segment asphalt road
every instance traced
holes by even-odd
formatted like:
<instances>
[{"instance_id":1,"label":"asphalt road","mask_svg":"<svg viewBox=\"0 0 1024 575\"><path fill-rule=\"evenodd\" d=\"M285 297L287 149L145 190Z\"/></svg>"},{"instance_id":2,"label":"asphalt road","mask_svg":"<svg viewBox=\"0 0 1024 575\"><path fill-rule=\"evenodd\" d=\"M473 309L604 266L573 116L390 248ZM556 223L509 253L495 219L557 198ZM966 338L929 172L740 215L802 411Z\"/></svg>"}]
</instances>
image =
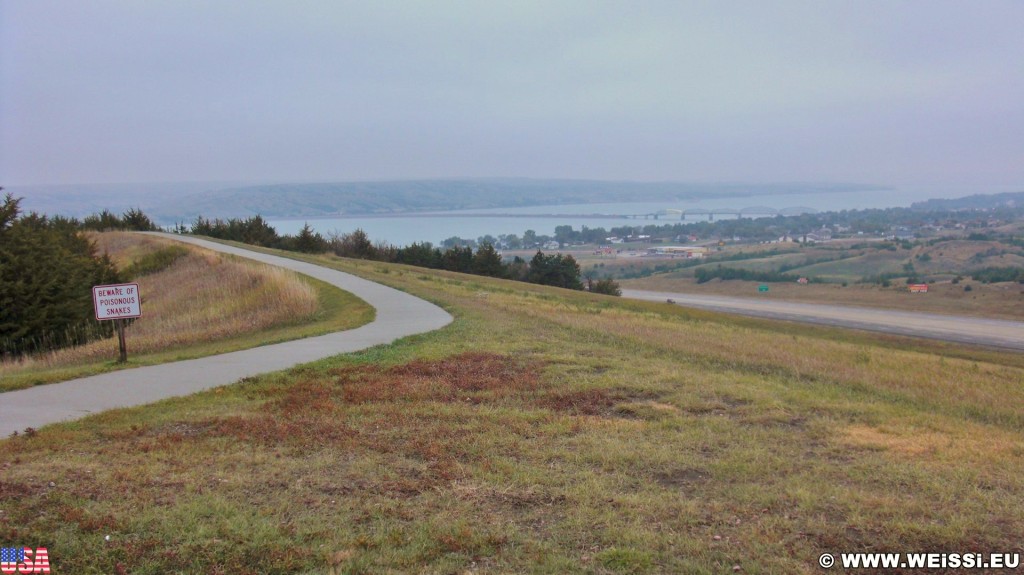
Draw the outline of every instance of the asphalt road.
<instances>
[{"instance_id":1,"label":"asphalt road","mask_svg":"<svg viewBox=\"0 0 1024 575\"><path fill-rule=\"evenodd\" d=\"M1024 322L949 315L935 314L773 300L768 294L758 298L747 298L633 290L623 290L623 296L635 299L666 302L670 298L677 305L752 316L860 329L893 334L1020 350L1024 350Z\"/></svg>"},{"instance_id":2,"label":"asphalt road","mask_svg":"<svg viewBox=\"0 0 1024 575\"><path fill-rule=\"evenodd\" d=\"M400 338L439 329L452 321L452 316L437 306L403 292L342 272L286 258L245 250L199 239L168 234L157 234L176 240L282 267L319 279L356 295L377 309L374 321L356 329L214 356L153 366L136 368L0 394L0 438L9 436L12 432L77 418L110 409L142 405L170 397L186 395L235 382L242 378L280 370L339 354L353 352L377 345L390 343Z\"/></svg>"}]
</instances>

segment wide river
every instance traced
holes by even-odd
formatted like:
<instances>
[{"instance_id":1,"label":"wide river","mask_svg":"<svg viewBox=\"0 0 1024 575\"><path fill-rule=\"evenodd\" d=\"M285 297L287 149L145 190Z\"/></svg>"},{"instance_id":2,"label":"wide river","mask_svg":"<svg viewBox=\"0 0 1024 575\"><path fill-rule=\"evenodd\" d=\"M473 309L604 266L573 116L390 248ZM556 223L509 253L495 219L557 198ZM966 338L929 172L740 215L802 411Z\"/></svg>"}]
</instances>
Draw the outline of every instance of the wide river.
<instances>
[{"instance_id":1,"label":"wide river","mask_svg":"<svg viewBox=\"0 0 1024 575\"><path fill-rule=\"evenodd\" d=\"M688 210L741 209L760 205L778 210L789 208L810 208L819 211L897 207L907 207L913 202L936 198L956 198L978 193L991 193L1007 190L931 188L903 188L877 191L810 194L785 194L736 197L732 196L675 203L661 202L567 205L488 209L421 214L333 217L298 219L267 219L280 233L294 235L307 223L315 230L326 235L334 232L347 233L361 227L374 242L382 241L401 246L417 242L430 242L436 245L453 236L468 239L476 239L484 235L521 234L528 229L542 235L553 235L556 226L569 225L578 230L582 227L609 229L624 226L662 225L679 221L679 216L660 216L659 220L626 218L621 216L657 213L667 209ZM708 215L688 215L686 222L706 220ZM619 217L593 217L594 213ZM734 218L736 215L722 215L715 218Z\"/></svg>"}]
</instances>

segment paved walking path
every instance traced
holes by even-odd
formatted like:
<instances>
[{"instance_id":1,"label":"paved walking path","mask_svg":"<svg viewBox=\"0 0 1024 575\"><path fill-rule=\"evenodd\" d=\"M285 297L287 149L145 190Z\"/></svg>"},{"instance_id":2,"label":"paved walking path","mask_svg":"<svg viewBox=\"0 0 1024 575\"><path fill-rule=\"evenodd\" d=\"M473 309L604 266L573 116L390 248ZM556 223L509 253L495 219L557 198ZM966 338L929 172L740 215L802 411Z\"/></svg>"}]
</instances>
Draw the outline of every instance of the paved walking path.
<instances>
[{"instance_id":1,"label":"paved walking path","mask_svg":"<svg viewBox=\"0 0 1024 575\"><path fill-rule=\"evenodd\" d=\"M214 356L159 365L136 368L0 394L0 438L9 436L12 432L77 418L110 409L142 405L170 397L186 395L235 382L242 378L280 370L339 354L353 352L377 345L390 343L400 338L439 329L452 321L452 316L437 306L403 292L342 272L299 261L228 246L195 238L166 234L158 234L172 239L282 267L319 279L354 294L376 308L375 321L356 329Z\"/></svg>"},{"instance_id":2,"label":"paved walking path","mask_svg":"<svg viewBox=\"0 0 1024 575\"><path fill-rule=\"evenodd\" d=\"M1024 350L1024 322L937 314L822 304L801 303L776 300L766 297L756 299L724 296L630 290L623 290L623 297L664 302L671 299L675 304L745 315L846 327L949 341Z\"/></svg>"}]
</instances>

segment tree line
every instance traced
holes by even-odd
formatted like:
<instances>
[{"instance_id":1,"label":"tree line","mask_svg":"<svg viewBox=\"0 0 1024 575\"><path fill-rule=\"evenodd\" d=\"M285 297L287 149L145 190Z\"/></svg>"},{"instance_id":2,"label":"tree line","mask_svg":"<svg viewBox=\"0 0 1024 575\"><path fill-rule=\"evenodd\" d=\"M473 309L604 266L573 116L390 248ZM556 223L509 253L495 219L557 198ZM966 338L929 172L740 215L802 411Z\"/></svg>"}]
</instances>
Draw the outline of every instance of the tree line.
<instances>
[{"instance_id":1,"label":"tree line","mask_svg":"<svg viewBox=\"0 0 1024 575\"><path fill-rule=\"evenodd\" d=\"M968 210L951 210L928 211L911 208L890 208L834 211L785 216L779 215L754 218L722 218L712 221L680 222L664 222L617 226L611 228L582 226L578 230L569 225L556 226L553 235L538 234L533 230L526 230L522 235L508 234L481 237L474 240L454 236L443 241L443 245L474 245L488 243L513 249L528 249L553 241L563 244L604 244L612 237L625 238L645 235L658 240L684 238L691 235L702 238L724 238L739 237L749 241L767 241L774 240L785 234L793 236L824 228L843 227L848 236L860 234L881 235L896 227L916 228L928 224L951 226L958 224L984 225L979 219L993 218L1010 220L1024 216L1024 207L1004 207L982 211Z\"/></svg>"},{"instance_id":2,"label":"tree line","mask_svg":"<svg viewBox=\"0 0 1024 575\"><path fill-rule=\"evenodd\" d=\"M698 284L707 282L712 279L756 281L763 282L794 282L804 276L788 274L776 270L768 271L758 271L741 268L727 267L719 265L714 267L703 267L695 270L694 276ZM818 282L817 278L809 278L810 282Z\"/></svg>"},{"instance_id":3,"label":"tree line","mask_svg":"<svg viewBox=\"0 0 1024 575\"><path fill-rule=\"evenodd\" d=\"M610 279L595 282L589 278L583 278L578 262L569 254L546 254L540 250L528 261L517 256L506 261L491 242L485 242L475 248L457 243L450 243L443 249L426 242L400 247L382 242L373 242L362 229L358 229L350 233L331 233L326 237L312 229L307 222L295 236L280 235L260 215L247 218L211 219L198 217L190 227L179 223L175 228L176 233L185 233L241 242L253 245L307 253L333 253L341 257L363 259L507 279L577 290L588 289L593 292L611 295L622 295L617 283Z\"/></svg>"}]
</instances>

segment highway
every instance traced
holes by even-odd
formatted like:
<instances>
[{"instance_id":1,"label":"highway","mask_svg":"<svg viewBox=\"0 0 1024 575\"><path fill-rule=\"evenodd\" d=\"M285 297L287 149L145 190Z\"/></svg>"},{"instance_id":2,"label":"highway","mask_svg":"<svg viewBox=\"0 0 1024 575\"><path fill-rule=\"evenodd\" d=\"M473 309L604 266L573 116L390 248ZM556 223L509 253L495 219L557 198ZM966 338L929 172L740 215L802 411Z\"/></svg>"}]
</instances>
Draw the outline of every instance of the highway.
<instances>
[{"instance_id":1,"label":"highway","mask_svg":"<svg viewBox=\"0 0 1024 575\"><path fill-rule=\"evenodd\" d=\"M642 300L666 302L671 299L676 305L750 316L851 328L908 336L1024 351L1024 322L983 318L835 305L804 303L774 300L767 293L763 297L751 298L647 291L623 289L623 297Z\"/></svg>"}]
</instances>

